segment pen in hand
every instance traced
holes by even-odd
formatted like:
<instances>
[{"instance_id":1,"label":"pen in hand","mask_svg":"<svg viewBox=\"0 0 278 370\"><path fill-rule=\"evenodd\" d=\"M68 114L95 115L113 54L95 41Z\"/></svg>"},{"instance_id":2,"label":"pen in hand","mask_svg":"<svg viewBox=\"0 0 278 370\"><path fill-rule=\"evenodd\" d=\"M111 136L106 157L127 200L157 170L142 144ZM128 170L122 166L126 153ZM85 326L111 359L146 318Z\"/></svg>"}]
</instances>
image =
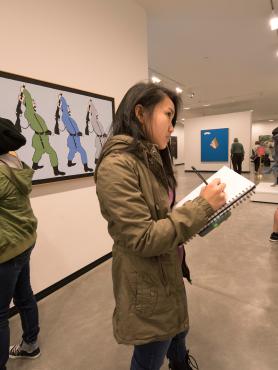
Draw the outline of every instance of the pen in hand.
<instances>
[{"instance_id":1,"label":"pen in hand","mask_svg":"<svg viewBox=\"0 0 278 370\"><path fill-rule=\"evenodd\" d=\"M205 179L197 170L194 166L191 166L192 170L199 176L206 185L208 185L208 183Z\"/></svg>"}]
</instances>

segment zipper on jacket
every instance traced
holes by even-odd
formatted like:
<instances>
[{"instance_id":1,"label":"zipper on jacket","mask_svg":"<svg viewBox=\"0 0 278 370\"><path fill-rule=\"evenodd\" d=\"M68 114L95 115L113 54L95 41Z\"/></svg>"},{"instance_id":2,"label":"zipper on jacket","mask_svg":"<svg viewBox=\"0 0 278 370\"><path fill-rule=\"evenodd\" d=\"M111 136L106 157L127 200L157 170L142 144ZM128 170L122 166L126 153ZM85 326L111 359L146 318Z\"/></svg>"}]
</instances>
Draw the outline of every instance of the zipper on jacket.
<instances>
[{"instance_id":1,"label":"zipper on jacket","mask_svg":"<svg viewBox=\"0 0 278 370\"><path fill-rule=\"evenodd\" d=\"M160 259L160 256L157 256L160 272L162 283L165 288L167 295L170 296L170 290L169 285L167 281L167 277L165 271L164 271L162 263ZM151 188L154 201L155 210L156 216L156 220L158 220L160 219L159 214L160 216L160 208L158 204L156 202L155 192L154 191L152 181L151 183ZM147 155L145 151L144 153L147 167L151 172L150 168ZM156 151L155 150L154 147L152 150Z\"/></svg>"}]
</instances>

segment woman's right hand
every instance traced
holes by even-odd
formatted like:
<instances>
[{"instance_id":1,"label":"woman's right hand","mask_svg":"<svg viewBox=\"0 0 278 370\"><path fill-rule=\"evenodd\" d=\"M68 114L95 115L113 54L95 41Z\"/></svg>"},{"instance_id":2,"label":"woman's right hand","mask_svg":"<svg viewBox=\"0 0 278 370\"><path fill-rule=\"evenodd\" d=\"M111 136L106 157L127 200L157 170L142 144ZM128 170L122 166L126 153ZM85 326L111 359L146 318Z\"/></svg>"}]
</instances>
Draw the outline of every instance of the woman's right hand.
<instances>
[{"instance_id":1,"label":"woman's right hand","mask_svg":"<svg viewBox=\"0 0 278 370\"><path fill-rule=\"evenodd\" d=\"M209 183L206 187L203 187L200 193L200 196L204 198L211 206L215 211L222 207L226 202L226 194L224 190L227 184L221 183L220 179L215 179Z\"/></svg>"}]
</instances>

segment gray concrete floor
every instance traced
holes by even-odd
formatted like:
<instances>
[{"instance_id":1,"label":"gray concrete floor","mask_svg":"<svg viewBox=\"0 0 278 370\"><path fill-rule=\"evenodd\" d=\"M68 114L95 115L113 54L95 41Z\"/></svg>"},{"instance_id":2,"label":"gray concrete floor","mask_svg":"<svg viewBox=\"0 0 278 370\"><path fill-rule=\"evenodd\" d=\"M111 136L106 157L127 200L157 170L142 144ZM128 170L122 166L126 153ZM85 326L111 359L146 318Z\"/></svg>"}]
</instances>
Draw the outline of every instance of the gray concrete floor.
<instances>
[{"instance_id":1,"label":"gray concrete floor","mask_svg":"<svg viewBox=\"0 0 278 370\"><path fill-rule=\"evenodd\" d=\"M270 243L268 239L272 229L273 215L277 205L248 202L233 210L232 217L218 228L203 238L197 237L187 246L187 257L193 280L193 286L186 283L191 327L188 337L188 347L198 362L200 370L278 370L278 243ZM35 360L9 360L8 370L128 370L132 350L130 346L117 345L112 334L111 318L114 304L112 293L111 272L111 261L107 261L95 269L39 302L41 328L40 343L42 356ZM183 166L176 167L179 182L177 198L181 198L199 183L197 176L191 173L184 173ZM18 315L10 320L11 334L11 343L18 342L20 338L20 324ZM263 181L272 181L270 176ZM162 369L167 370L166 361ZM254 180L252 173L249 177Z\"/></svg>"}]
</instances>

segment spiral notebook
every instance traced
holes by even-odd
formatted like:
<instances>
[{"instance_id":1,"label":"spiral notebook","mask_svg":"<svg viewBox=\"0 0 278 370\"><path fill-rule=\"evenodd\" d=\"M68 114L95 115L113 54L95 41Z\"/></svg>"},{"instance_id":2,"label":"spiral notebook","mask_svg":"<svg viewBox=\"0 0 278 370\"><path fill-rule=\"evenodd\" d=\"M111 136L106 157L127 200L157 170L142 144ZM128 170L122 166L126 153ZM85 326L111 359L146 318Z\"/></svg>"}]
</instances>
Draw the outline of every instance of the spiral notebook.
<instances>
[{"instance_id":1,"label":"spiral notebook","mask_svg":"<svg viewBox=\"0 0 278 370\"><path fill-rule=\"evenodd\" d=\"M231 208L239 204L250 196L254 190L256 186L253 182L240 175L226 166L223 167L205 181L209 183L216 178L220 178L221 182L225 183L226 185L225 191L227 195L227 201L225 205L218 210L209 218L208 223L197 233L201 236L203 236L213 229L230 216ZM201 189L206 185L202 183L189 194L176 204L175 207L181 206L186 202L194 199L199 196Z\"/></svg>"}]
</instances>

